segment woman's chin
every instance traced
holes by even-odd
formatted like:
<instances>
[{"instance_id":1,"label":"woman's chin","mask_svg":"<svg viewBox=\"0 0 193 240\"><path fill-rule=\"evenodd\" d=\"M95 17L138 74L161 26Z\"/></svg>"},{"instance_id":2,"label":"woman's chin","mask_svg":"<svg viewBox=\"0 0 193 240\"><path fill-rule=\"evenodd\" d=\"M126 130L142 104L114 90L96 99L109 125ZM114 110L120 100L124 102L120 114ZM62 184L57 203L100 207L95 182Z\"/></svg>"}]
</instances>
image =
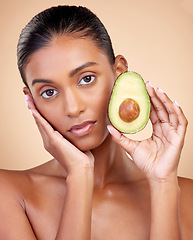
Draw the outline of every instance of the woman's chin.
<instances>
[{"instance_id":1,"label":"woman's chin","mask_svg":"<svg viewBox=\"0 0 193 240\"><path fill-rule=\"evenodd\" d=\"M101 145L99 144L93 144L95 143L91 144L93 143L87 144L83 144L85 143L80 144L82 143L78 143L76 144L75 142L74 144L80 151L85 152L90 151L98 147L99 146Z\"/></svg>"},{"instance_id":2,"label":"woman's chin","mask_svg":"<svg viewBox=\"0 0 193 240\"><path fill-rule=\"evenodd\" d=\"M92 151L94 149L98 148L103 143L106 138L108 134L109 133L106 134L102 137L95 137L84 139L80 139L72 142L80 151L84 152L88 151Z\"/></svg>"}]
</instances>

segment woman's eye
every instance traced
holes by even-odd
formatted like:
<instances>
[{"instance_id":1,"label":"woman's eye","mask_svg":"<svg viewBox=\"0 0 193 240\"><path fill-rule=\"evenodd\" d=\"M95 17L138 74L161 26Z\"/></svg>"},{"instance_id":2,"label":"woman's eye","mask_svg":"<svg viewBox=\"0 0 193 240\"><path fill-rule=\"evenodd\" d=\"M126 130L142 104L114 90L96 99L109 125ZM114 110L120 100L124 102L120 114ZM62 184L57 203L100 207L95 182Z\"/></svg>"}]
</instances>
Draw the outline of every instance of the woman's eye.
<instances>
[{"instance_id":1,"label":"woman's eye","mask_svg":"<svg viewBox=\"0 0 193 240\"><path fill-rule=\"evenodd\" d=\"M91 83L95 80L95 76L91 75L90 75L83 77L80 82L79 84L82 85L86 85Z\"/></svg>"},{"instance_id":2,"label":"woman's eye","mask_svg":"<svg viewBox=\"0 0 193 240\"><path fill-rule=\"evenodd\" d=\"M52 89L49 89L45 91L40 95L44 98L48 98L47 99L52 97L58 93L56 90Z\"/></svg>"}]
</instances>

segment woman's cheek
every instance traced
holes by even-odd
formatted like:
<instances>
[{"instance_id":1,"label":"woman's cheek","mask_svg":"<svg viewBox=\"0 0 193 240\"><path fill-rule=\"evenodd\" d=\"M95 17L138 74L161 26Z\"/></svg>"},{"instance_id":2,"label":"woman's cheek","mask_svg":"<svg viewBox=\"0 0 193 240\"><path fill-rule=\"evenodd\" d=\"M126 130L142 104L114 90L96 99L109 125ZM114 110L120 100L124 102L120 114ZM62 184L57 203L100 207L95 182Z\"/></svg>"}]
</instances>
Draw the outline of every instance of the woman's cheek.
<instances>
[{"instance_id":1,"label":"woman's cheek","mask_svg":"<svg viewBox=\"0 0 193 240\"><path fill-rule=\"evenodd\" d=\"M54 104L45 103L38 101L36 101L35 104L37 109L42 116L53 126L55 126L55 121L56 123L58 118L59 112L56 106L51 106Z\"/></svg>"}]
</instances>

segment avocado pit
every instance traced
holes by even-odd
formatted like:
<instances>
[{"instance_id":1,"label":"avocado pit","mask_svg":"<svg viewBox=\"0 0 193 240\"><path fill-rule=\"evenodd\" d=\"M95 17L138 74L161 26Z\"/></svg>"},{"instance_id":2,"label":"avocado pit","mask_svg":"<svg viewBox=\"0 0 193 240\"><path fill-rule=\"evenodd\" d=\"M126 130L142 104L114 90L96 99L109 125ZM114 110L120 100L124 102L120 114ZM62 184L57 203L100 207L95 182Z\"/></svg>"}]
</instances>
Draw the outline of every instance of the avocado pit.
<instances>
[{"instance_id":1,"label":"avocado pit","mask_svg":"<svg viewBox=\"0 0 193 240\"><path fill-rule=\"evenodd\" d=\"M129 123L133 121L137 118L138 118L138 117L140 113L140 109L139 105L135 100L131 98L128 98L124 100L119 107L119 115L121 119L125 122Z\"/></svg>"}]
</instances>

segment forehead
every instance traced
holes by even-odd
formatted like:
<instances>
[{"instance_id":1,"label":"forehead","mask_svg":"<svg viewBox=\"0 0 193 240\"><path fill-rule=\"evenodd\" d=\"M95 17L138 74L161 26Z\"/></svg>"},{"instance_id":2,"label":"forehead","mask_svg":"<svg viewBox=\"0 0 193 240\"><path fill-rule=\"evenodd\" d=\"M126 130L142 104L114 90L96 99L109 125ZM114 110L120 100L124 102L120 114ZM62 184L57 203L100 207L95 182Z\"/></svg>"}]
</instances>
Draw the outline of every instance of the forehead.
<instances>
[{"instance_id":1,"label":"forehead","mask_svg":"<svg viewBox=\"0 0 193 240\"><path fill-rule=\"evenodd\" d=\"M44 78L51 79L61 73L68 74L68 72L82 65L87 62L96 62L99 66L103 67L110 64L106 55L103 51L98 48L92 40L88 39L74 39L66 37L62 37L54 39L49 46L43 48L37 51L31 55L25 69L25 73L27 82L35 78L40 78L38 77Z\"/></svg>"}]
</instances>

